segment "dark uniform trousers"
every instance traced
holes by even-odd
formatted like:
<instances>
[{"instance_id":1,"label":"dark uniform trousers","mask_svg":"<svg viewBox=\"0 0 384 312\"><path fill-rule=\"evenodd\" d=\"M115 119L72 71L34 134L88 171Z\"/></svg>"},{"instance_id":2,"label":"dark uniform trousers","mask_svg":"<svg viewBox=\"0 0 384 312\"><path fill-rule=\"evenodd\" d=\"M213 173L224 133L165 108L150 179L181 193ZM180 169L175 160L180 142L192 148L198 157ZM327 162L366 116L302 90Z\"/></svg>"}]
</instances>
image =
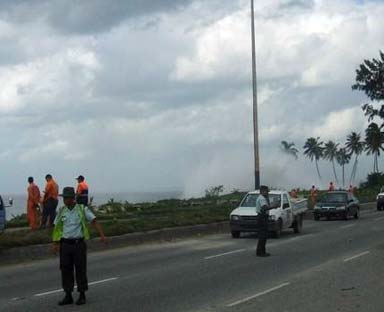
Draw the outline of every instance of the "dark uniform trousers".
<instances>
[{"instance_id":1,"label":"dark uniform trousers","mask_svg":"<svg viewBox=\"0 0 384 312\"><path fill-rule=\"evenodd\" d=\"M74 272L76 276L77 291L82 292L88 290L87 271L87 247L84 239L61 239L60 246L60 265L62 280L62 286L65 292L72 292L74 289Z\"/></svg>"},{"instance_id":2,"label":"dark uniform trousers","mask_svg":"<svg viewBox=\"0 0 384 312\"><path fill-rule=\"evenodd\" d=\"M44 203L43 208L41 225L44 227L46 224L48 218L49 216L49 225L53 225L56 215L56 209L58 205L58 200L53 198L48 198L46 202Z\"/></svg>"},{"instance_id":3,"label":"dark uniform trousers","mask_svg":"<svg viewBox=\"0 0 384 312\"><path fill-rule=\"evenodd\" d=\"M265 254L266 252L266 244L268 233L268 214L261 214L259 215L258 224L258 230L259 228L258 235L258 241L256 253L259 254Z\"/></svg>"}]
</instances>

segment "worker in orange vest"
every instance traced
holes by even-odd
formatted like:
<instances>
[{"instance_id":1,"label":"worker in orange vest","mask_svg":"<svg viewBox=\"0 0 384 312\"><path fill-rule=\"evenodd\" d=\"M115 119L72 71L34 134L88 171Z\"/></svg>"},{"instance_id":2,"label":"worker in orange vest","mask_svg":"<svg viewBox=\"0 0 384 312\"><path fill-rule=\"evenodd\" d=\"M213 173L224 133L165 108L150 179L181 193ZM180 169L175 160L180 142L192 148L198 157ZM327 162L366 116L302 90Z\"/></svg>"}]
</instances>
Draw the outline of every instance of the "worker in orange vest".
<instances>
[{"instance_id":1,"label":"worker in orange vest","mask_svg":"<svg viewBox=\"0 0 384 312\"><path fill-rule=\"evenodd\" d=\"M352 184L349 186L348 192L352 194L353 196L355 189Z\"/></svg>"},{"instance_id":2,"label":"worker in orange vest","mask_svg":"<svg viewBox=\"0 0 384 312\"><path fill-rule=\"evenodd\" d=\"M52 227L56 216L56 210L58 205L59 191L59 187L53 178L51 174L47 174L45 177L47 183L46 184L45 191L43 199L43 213L42 217L41 228L48 226Z\"/></svg>"},{"instance_id":3,"label":"worker in orange vest","mask_svg":"<svg viewBox=\"0 0 384 312\"><path fill-rule=\"evenodd\" d=\"M27 189L28 196L27 201L27 217L29 225L32 230L36 230L38 227L38 210L40 206L40 192L39 188L34 182L34 181L33 177L28 177L28 181L29 185Z\"/></svg>"},{"instance_id":4,"label":"worker in orange vest","mask_svg":"<svg viewBox=\"0 0 384 312\"><path fill-rule=\"evenodd\" d=\"M316 185L312 185L311 192L310 190L310 195L311 201L313 205L316 203L317 195L317 190L315 186Z\"/></svg>"},{"instance_id":5,"label":"worker in orange vest","mask_svg":"<svg viewBox=\"0 0 384 312\"><path fill-rule=\"evenodd\" d=\"M89 188L85 180L84 176L80 175L75 179L78 181L78 184L76 192L76 202L85 206L88 206L88 202Z\"/></svg>"}]
</instances>

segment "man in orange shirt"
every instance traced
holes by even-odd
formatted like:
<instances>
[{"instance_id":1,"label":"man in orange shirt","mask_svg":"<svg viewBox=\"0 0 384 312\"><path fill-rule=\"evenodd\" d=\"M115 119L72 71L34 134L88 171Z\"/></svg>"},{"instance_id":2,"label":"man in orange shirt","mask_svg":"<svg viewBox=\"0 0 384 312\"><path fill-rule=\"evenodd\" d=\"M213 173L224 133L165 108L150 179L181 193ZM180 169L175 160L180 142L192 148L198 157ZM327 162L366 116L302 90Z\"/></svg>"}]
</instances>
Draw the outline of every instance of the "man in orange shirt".
<instances>
[{"instance_id":1,"label":"man in orange shirt","mask_svg":"<svg viewBox=\"0 0 384 312\"><path fill-rule=\"evenodd\" d=\"M29 225L32 230L34 230L38 228L38 213L37 209L39 208L40 200L40 191L38 187L34 182L34 181L33 177L29 177L28 180L29 185L27 189L28 194L27 205L27 217Z\"/></svg>"},{"instance_id":2,"label":"man in orange shirt","mask_svg":"<svg viewBox=\"0 0 384 312\"><path fill-rule=\"evenodd\" d=\"M79 204L86 206L88 206L88 195L89 189L84 177L85 176L79 175L76 179L78 182L78 184L76 192L76 202Z\"/></svg>"},{"instance_id":3,"label":"man in orange shirt","mask_svg":"<svg viewBox=\"0 0 384 312\"><path fill-rule=\"evenodd\" d=\"M335 189L335 187L332 181L331 181L329 185L328 191L334 191Z\"/></svg>"},{"instance_id":4,"label":"man in orange shirt","mask_svg":"<svg viewBox=\"0 0 384 312\"><path fill-rule=\"evenodd\" d=\"M52 226L56 216L56 209L58 205L59 188L57 183L53 179L51 174L47 174L45 178L47 182L46 184L44 196L43 201L43 214L42 219L41 228L45 228L47 226Z\"/></svg>"},{"instance_id":5,"label":"man in orange shirt","mask_svg":"<svg viewBox=\"0 0 384 312\"><path fill-rule=\"evenodd\" d=\"M311 201L313 205L316 203L317 195L317 190L315 186L316 185L312 185L311 192L310 190L310 195Z\"/></svg>"}]
</instances>

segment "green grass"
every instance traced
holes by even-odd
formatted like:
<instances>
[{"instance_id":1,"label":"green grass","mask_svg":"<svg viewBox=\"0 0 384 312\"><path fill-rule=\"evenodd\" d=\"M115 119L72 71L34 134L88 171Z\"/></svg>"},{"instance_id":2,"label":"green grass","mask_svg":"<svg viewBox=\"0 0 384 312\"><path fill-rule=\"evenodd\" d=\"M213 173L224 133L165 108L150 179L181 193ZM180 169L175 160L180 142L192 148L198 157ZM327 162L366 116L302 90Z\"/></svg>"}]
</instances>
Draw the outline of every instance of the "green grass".
<instances>
[{"instance_id":1,"label":"green grass","mask_svg":"<svg viewBox=\"0 0 384 312\"><path fill-rule=\"evenodd\" d=\"M221 196L217 199L166 200L155 203L130 204L128 203L110 202L101 206L96 211L97 218L102 225L104 231L107 236L115 236L130 233L147 231L173 227L213 223L228 220L229 213L237 206L244 194L240 193L233 196ZM23 229L16 231L7 231L0 236L0 249L37 244L47 243L51 242L51 230L42 230L32 231ZM25 215L13 219L6 226L13 227L27 226ZM91 237L97 236L97 234L91 226ZM100 213L101 210L110 211L106 214ZM218 205L218 201L224 202Z\"/></svg>"}]
</instances>

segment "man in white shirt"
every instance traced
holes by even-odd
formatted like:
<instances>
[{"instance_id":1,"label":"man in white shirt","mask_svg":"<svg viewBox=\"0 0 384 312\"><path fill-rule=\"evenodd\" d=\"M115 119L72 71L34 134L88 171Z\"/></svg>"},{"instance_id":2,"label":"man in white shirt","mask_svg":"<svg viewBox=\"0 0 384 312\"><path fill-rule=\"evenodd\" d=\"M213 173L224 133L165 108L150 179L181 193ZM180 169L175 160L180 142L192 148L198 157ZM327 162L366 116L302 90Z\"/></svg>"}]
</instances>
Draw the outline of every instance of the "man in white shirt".
<instances>
[{"instance_id":1,"label":"man in white shirt","mask_svg":"<svg viewBox=\"0 0 384 312\"><path fill-rule=\"evenodd\" d=\"M258 215L258 243L256 251L256 256L263 257L267 257L271 255L266 252L266 244L268 233L268 226L269 210L276 208L278 205L271 206L269 200L268 194L269 190L268 186L262 185L260 188L260 194L256 201L256 211Z\"/></svg>"}]
</instances>

